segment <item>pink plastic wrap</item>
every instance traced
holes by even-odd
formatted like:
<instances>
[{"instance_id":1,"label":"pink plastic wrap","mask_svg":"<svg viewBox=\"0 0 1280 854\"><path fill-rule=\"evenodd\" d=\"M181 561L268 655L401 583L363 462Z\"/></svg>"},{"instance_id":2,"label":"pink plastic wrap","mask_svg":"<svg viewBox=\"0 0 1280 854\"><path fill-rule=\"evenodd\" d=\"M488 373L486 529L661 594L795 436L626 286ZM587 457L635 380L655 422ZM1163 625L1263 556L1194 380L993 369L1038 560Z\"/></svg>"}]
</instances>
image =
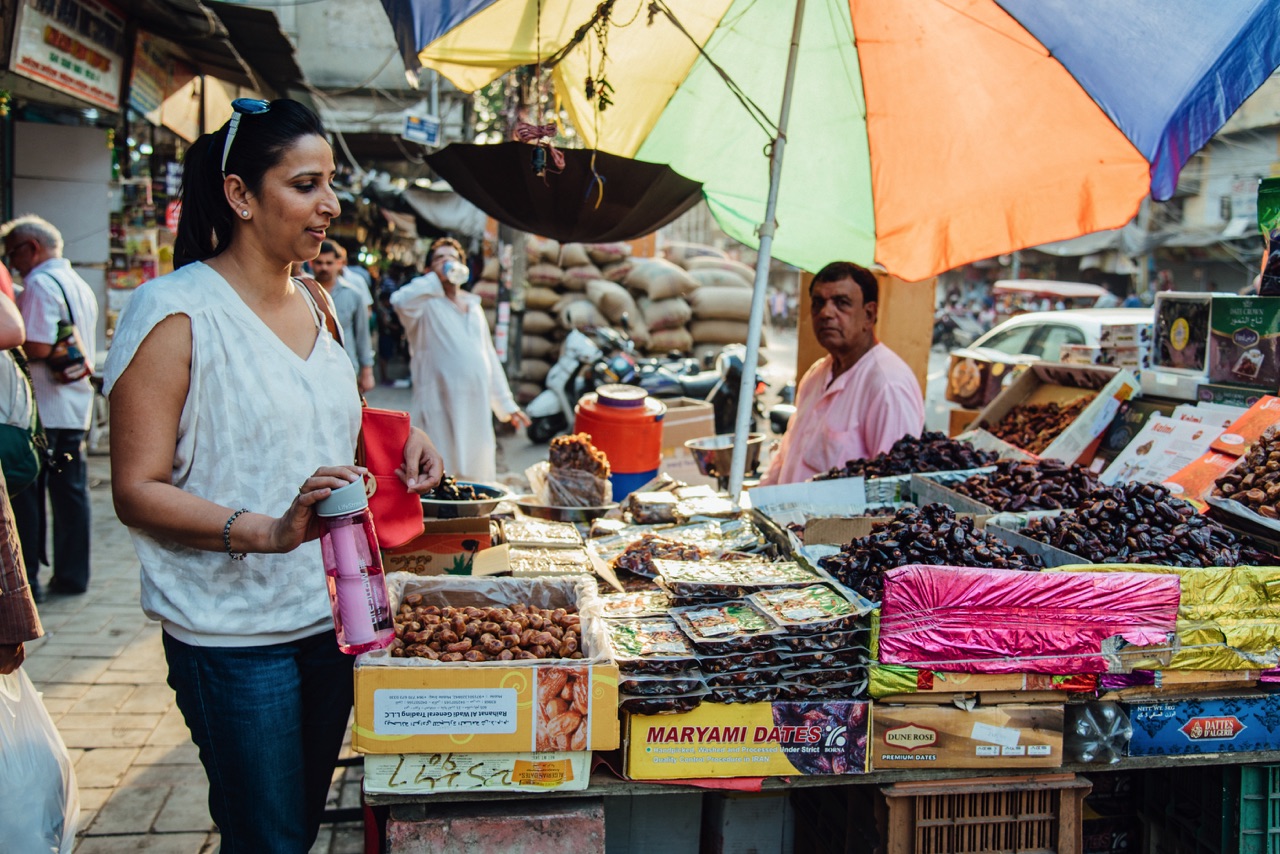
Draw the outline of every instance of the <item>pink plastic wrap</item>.
<instances>
[{"instance_id":1,"label":"pink plastic wrap","mask_svg":"<svg viewBox=\"0 0 1280 854\"><path fill-rule=\"evenodd\" d=\"M1108 670L1107 655L1126 645L1165 645L1174 629L1180 596L1179 578L1174 575L1139 573L1046 573L913 565L891 570L885 576L879 640L880 662L920 668L977 673L1102 673Z\"/></svg>"}]
</instances>

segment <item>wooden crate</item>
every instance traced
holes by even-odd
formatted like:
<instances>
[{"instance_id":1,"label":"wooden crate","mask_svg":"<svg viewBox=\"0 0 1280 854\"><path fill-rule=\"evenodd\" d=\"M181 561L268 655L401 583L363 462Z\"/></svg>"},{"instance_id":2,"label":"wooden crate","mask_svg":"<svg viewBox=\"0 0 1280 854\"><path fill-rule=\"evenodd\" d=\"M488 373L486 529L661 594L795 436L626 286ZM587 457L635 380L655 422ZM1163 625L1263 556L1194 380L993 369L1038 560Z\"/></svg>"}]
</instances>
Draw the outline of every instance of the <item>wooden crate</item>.
<instances>
[{"instance_id":1,"label":"wooden crate","mask_svg":"<svg viewBox=\"0 0 1280 854\"><path fill-rule=\"evenodd\" d=\"M887 808L883 850L888 854L964 854L968 852L1078 852L1081 848L1081 802L1091 789L1091 782L1074 774L1039 775L895 784L881 788Z\"/></svg>"}]
</instances>

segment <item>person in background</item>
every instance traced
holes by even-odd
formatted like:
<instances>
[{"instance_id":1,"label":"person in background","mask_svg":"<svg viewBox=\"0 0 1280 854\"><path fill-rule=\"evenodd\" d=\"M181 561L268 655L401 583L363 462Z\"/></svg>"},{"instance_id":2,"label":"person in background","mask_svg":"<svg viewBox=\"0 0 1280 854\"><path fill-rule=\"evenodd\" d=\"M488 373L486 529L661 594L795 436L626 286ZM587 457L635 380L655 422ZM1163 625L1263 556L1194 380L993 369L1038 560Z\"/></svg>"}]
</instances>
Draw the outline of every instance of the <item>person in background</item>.
<instances>
[{"instance_id":1,"label":"person in background","mask_svg":"<svg viewBox=\"0 0 1280 854\"><path fill-rule=\"evenodd\" d=\"M368 319L368 310L365 305L360 291L368 292L363 285L353 285L340 281L337 275L342 267L337 255L338 246L327 239L321 246L320 253L310 263L316 279L332 300L343 338L343 345L356 371L360 390L365 393L374 387L373 356Z\"/></svg>"},{"instance_id":2,"label":"person in background","mask_svg":"<svg viewBox=\"0 0 1280 854\"><path fill-rule=\"evenodd\" d=\"M796 389L796 412L759 485L783 484L803 481L852 460L869 458L886 451L900 438L920 435L924 426L923 394L914 372L898 355L876 339L875 326L878 314L878 282L871 271L850 262L831 262L816 274L809 287L814 334L828 355L809 368Z\"/></svg>"},{"instance_id":3,"label":"person in background","mask_svg":"<svg viewBox=\"0 0 1280 854\"><path fill-rule=\"evenodd\" d=\"M389 299L405 329L411 352L412 399L411 412L413 424L429 432L437 443L448 473L478 481L493 481L496 477L496 438L489 410L503 421L510 421L518 428L530 424L530 418L516 405L493 345L479 297L461 289L444 274L447 263L464 263L463 247L455 240L447 237L436 240L429 249L429 271L396 290Z\"/></svg>"},{"instance_id":4,"label":"person in background","mask_svg":"<svg viewBox=\"0 0 1280 854\"><path fill-rule=\"evenodd\" d=\"M85 445L95 393L87 372L58 373L46 362L59 338L59 322L74 322L87 365L95 364L98 305L92 290L63 257L63 238L57 228L39 216L27 215L0 226L0 239L11 264L23 276L23 290L16 301L26 327L25 353L29 361L37 407L48 438L51 462L45 466L35 484L13 497L13 506L29 579L38 596L42 594L37 578L46 539L46 495L52 511L53 573L46 586L47 592L66 595L84 594L90 580L90 503Z\"/></svg>"},{"instance_id":5,"label":"person in background","mask_svg":"<svg viewBox=\"0 0 1280 854\"><path fill-rule=\"evenodd\" d=\"M222 854L306 854L317 835L334 769L353 705L353 659L338 649L324 574L315 504L367 473L353 464L362 416L352 363L326 326L323 289L290 277L291 264L315 258L338 211L333 155L318 116L297 101L236 99L231 120L189 146L183 164L182 211L175 242L175 271L138 287L120 321L106 364L104 389L110 400L112 488L117 516L130 530L141 564L142 608L162 625L168 678L208 776L210 813L220 832ZM441 479L440 457L425 434L414 429L404 447L400 477L408 491L426 493Z\"/></svg>"}]
</instances>

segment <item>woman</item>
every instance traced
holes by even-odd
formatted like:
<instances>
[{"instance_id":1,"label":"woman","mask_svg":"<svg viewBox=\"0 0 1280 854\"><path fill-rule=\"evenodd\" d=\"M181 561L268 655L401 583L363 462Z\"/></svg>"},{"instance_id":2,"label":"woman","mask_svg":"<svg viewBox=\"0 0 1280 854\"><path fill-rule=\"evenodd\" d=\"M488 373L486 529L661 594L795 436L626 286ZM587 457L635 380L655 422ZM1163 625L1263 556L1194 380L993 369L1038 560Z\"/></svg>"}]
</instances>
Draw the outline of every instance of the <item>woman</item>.
<instances>
[{"instance_id":1,"label":"woman","mask_svg":"<svg viewBox=\"0 0 1280 854\"><path fill-rule=\"evenodd\" d=\"M335 164L317 116L297 102L236 100L229 124L193 143L185 159L181 217L175 247L175 272L140 287L120 321L106 365L105 388L111 403L113 497L119 519L130 527L142 566L142 606L162 623L169 678L208 775L210 813L221 831L223 852L306 852L315 838L352 703L352 659L338 651L324 581L313 505L365 472L351 464L361 420L352 362L329 332L311 290L289 277L291 264L314 258L339 207L332 185ZM405 447L401 478L414 493L432 489L441 475L440 457L424 433L415 430Z\"/></svg>"}]
</instances>

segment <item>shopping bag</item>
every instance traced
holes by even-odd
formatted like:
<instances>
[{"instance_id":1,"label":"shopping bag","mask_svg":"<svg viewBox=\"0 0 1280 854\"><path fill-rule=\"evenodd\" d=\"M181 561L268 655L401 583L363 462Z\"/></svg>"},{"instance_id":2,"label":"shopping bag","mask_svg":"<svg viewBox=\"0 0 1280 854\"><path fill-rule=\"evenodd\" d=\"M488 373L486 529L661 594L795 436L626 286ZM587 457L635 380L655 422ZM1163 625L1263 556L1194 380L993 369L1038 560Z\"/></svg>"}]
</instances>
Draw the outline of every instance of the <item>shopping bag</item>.
<instances>
[{"instance_id":1,"label":"shopping bag","mask_svg":"<svg viewBox=\"0 0 1280 854\"><path fill-rule=\"evenodd\" d=\"M403 450L411 431L410 418L407 412L371 408L366 406L362 410L362 424L356 462L367 469L366 492L380 547L386 549L404 545L422 534L425 528L422 504L418 494L409 491L395 471L403 464Z\"/></svg>"},{"instance_id":2,"label":"shopping bag","mask_svg":"<svg viewBox=\"0 0 1280 854\"><path fill-rule=\"evenodd\" d=\"M78 792L70 756L36 689L21 667L12 673L0 676L0 849L45 854L70 854L74 844L79 812Z\"/></svg>"}]
</instances>

